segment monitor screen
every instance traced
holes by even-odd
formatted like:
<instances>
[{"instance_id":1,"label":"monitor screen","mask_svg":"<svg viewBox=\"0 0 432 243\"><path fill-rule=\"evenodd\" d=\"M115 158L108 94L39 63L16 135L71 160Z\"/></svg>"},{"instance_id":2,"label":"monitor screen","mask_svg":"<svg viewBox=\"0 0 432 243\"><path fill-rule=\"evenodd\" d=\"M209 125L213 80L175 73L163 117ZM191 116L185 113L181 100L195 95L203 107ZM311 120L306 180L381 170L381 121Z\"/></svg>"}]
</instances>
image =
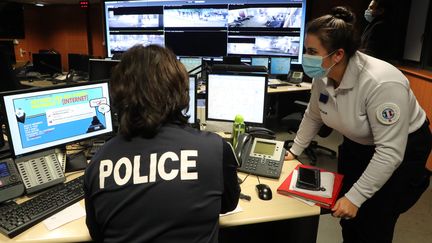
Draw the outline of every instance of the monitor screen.
<instances>
[{"instance_id":1,"label":"monitor screen","mask_svg":"<svg viewBox=\"0 0 432 243\"><path fill-rule=\"evenodd\" d=\"M9 142L15 155L21 155L85 139L112 132L113 132L110 108L110 103L108 86L108 82L97 82L99 83L72 85L74 86L51 87L44 89L33 89L21 90L11 93L3 94L2 99L8 125L9 137Z\"/></svg>"},{"instance_id":2,"label":"monitor screen","mask_svg":"<svg viewBox=\"0 0 432 243\"><path fill-rule=\"evenodd\" d=\"M198 57L182 57L181 56L180 61L185 67L188 72L189 72L194 69L202 65L202 58ZM197 72L201 69L198 69L193 72Z\"/></svg>"},{"instance_id":3,"label":"monitor screen","mask_svg":"<svg viewBox=\"0 0 432 243\"><path fill-rule=\"evenodd\" d=\"M245 122L253 124L264 124L265 118L265 103L267 91L267 74L239 73L223 73L219 74L209 74L207 82L206 120L233 121L236 115L239 114L244 117Z\"/></svg>"},{"instance_id":4,"label":"monitor screen","mask_svg":"<svg viewBox=\"0 0 432 243\"><path fill-rule=\"evenodd\" d=\"M69 53L68 56L68 65L69 71L73 70L76 71L85 72L87 73L89 69L89 56L90 55Z\"/></svg>"},{"instance_id":5,"label":"monitor screen","mask_svg":"<svg viewBox=\"0 0 432 243\"><path fill-rule=\"evenodd\" d=\"M89 81L102 80L108 80L111 78L112 70L120 61L121 60L100 59L89 59Z\"/></svg>"},{"instance_id":6,"label":"monitor screen","mask_svg":"<svg viewBox=\"0 0 432 243\"><path fill-rule=\"evenodd\" d=\"M267 57L253 57L251 61L251 65L254 66L265 66L268 70L269 66L269 58Z\"/></svg>"},{"instance_id":7,"label":"monitor screen","mask_svg":"<svg viewBox=\"0 0 432 243\"><path fill-rule=\"evenodd\" d=\"M263 55L291 57L294 64L301 64L306 7L306 0L212 0L202 1L150 0L123 1L104 0L105 29L107 44L107 51L110 58L115 52L123 51L137 43L155 43L166 46L172 49L177 56L221 57L231 55L247 57Z\"/></svg>"},{"instance_id":8,"label":"monitor screen","mask_svg":"<svg viewBox=\"0 0 432 243\"><path fill-rule=\"evenodd\" d=\"M288 74L290 70L291 63L291 59L286 57L273 57L271 58L270 73L272 75L288 75Z\"/></svg>"},{"instance_id":9,"label":"monitor screen","mask_svg":"<svg viewBox=\"0 0 432 243\"><path fill-rule=\"evenodd\" d=\"M62 73L62 69L61 56L60 54L44 53L33 53L32 55L34 71L38 72L42 74L49 74Z\"/></svg>"},{"instance_id":10,"label":"monitor screen","mask_svg":"<svg viewBox=\"0 0 432 243\"><path fill-rule=\"evenodd\" d=\"M197 120L197 115L196 117L197 112L197 108L196 104L197 102L196 98L197 88L196 76L190 76L189 79L189 109L187 113L186 114L190 116L188 122L190 124L196 124Z\"/></svg>"}]
</instances>

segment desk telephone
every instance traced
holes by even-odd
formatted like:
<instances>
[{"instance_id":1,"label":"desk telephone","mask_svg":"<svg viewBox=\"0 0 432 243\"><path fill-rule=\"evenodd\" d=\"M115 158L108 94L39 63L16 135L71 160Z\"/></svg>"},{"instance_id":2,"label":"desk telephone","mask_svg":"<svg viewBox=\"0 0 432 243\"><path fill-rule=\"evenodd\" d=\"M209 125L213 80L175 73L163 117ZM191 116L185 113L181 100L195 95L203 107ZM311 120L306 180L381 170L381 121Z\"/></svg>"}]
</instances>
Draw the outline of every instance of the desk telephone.
<instances>
[{"instance_id":1,"label":"desk telephone","mask_svg":"<svg viewBox=\"0 0 432 243\"><path fill-rule=\"evenodd\" d=\"M0 161L0 203L19 196L24 193L24 185L16 167L15 162L11 158L7 158Z\"/></svg>"},{"instance_id":2,"label":"desk telephone","mask_svg":"<svg viewBox=\"0 0 432 243\"><path fill-rule=\"evenodd\" d=\"M255 128L249 129L248 133L240 134L238 140L238 142L235 148L236 155L241 165L238 170L242 172L258 175L273 178L279 178L283 164L285 155L284 142L280 141L274 140L275 137L273 132L264 128Z\"/></svg>"}]
</instances>

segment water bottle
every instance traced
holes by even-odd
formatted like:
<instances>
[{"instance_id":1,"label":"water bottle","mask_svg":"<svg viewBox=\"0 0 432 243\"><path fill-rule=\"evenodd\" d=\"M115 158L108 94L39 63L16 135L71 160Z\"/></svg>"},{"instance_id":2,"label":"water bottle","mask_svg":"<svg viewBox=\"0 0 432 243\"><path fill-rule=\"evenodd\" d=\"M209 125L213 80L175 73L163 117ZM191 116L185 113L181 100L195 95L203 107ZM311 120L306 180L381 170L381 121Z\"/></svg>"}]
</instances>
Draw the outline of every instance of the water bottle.
<instances>
[{"instance_id":1,"label":"water bottle","mask_svg":"<svg viewBox=\"0 0 432 243\"><path fill-rule=\"evenodd\" d=\"M232 134L233 138L233 146L235 149L237 145L238 137L239 135L245 132L245 125L243 116L239 115L236 115L234 121L233 126L233 130Z\"/></svg>"}]
</instances>

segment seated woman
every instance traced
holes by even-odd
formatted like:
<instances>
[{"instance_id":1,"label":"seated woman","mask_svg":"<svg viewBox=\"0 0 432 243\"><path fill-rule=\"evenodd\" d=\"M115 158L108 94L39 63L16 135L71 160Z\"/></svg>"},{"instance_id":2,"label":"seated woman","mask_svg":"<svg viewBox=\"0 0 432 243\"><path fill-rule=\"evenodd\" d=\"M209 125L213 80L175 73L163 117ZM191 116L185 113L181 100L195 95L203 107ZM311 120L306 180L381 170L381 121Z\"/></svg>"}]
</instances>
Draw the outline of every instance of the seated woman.
<instances>
[{"instance_id":1,"label":"seated woman","mask_svg":"<svg viewBox=\"0 0 432 243\"><path fill-rule=\"evenodd\" d=\"M121 61L114 69L111 81L111 95L120 115L119 134L107 142L92 159L85 173L85 200L87 215L87 224L91 237L98 242L218 242L219 214L232 210L237 206L240 190L236 175L237 163L230 145L217 135L187 127L188 118L182 111L188 108L189 100L188 74L185 68L168 49L153 45L145 47L139 45L133 47L123 54Z\"/></svg>"}]
</instances>

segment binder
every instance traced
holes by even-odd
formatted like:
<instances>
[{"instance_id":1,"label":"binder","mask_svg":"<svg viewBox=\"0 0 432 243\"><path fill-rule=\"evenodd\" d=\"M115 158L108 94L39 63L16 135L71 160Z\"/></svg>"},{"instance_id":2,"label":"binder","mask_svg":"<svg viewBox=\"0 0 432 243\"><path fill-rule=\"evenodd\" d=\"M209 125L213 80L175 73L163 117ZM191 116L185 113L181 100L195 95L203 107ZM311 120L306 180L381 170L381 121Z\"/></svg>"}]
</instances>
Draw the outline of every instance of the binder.
<instances>
[{"instance_id":1,"label":"binder","mask_svg":"<svg viewBox=\"0 0 432 243\"><path fill-rule=\"evenodd\" d=\"M331 209L335 203L342 186L343 176L344 175L332 172L329 173L334 174L334 180L333 187L332 196L328 198L321 196L317 196L315 191L310 191L310 193L305 192L304 190L300 191L290 189L290 185L292 180L294 171L300 167L311 168L316 168L323 172L329 172L323 169L311 166L303 165L299 164L295 169L283 182L278 188L277 191L280 194L291 196L299 198L308 200L314 202L319 206L324 208Z\"/></svg>"}]
</instances>

